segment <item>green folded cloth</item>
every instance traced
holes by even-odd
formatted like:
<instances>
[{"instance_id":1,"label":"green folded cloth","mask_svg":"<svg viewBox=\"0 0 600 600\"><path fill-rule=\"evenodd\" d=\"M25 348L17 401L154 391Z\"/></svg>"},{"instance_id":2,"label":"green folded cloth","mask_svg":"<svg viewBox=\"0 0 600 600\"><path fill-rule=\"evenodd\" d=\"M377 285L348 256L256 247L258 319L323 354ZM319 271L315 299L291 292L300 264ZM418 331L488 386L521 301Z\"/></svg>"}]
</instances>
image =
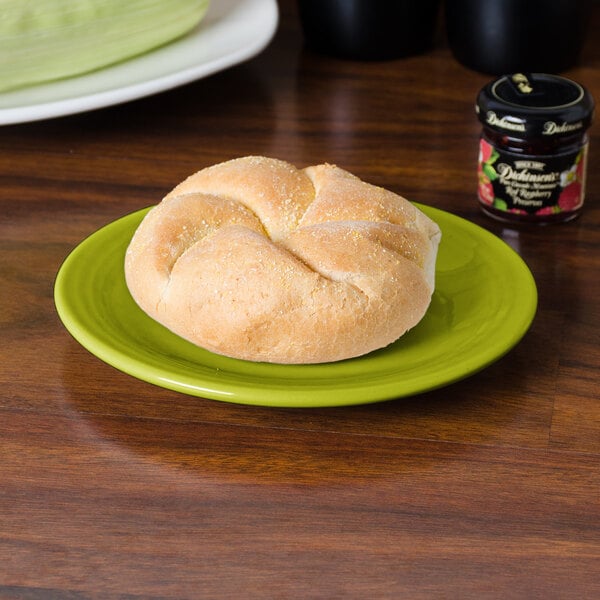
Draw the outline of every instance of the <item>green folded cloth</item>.
<instances>
[{"instance_id":1,"label":"green folded cloth","mask_svg":"<svg viewBox=\"0 0 600 600\"><path fill-rule=\"evenodd\" d=\"M209 0L0 0L0 91L7 90L78 75L116 63L146 52L184 35L199 23L208 8Z\"/></svg>"}]
</instances>

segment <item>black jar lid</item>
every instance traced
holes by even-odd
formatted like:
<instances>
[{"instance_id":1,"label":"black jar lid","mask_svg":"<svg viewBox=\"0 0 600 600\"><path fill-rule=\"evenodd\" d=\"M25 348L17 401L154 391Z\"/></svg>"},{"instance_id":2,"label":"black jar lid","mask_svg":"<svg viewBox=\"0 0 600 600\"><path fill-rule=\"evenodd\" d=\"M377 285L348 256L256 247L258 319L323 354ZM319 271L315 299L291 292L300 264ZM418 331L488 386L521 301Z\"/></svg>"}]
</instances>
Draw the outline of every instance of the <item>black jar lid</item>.
<instances>
[{"instance_id":1,"label":"black jar lid","mask_svg":"<svg viewBox=\"0 0 600 600\"><path fill-rule=\"evenodd\" d=\"M538 73L527 74L517 73L503 76L486 85L478 95L476 108L479 119L483 124L499 132L516 137L544 136L561 137L583 132L591 125L594 109L594 102L590 93L580 84L560 76Z\"/></svg>"}]
</instances>

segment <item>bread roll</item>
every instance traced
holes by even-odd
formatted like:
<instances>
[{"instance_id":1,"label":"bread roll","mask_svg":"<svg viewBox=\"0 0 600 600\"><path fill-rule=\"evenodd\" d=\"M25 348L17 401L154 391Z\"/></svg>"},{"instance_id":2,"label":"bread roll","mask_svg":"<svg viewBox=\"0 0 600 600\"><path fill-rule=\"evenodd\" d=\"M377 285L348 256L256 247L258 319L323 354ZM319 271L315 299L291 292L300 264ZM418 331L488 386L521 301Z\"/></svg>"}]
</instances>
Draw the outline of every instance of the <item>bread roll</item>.
<instances>
[{"instance_id":1,"label":"bread roll","mask_svg":"<svg viewBox=\"0 0 600 600\"><path fill-rule=\"evenodd\" d=\"M125 272L128 289L142 310L178 335L212 352L245 360L278 363L317 363L344 360L387 346L419 322L427 310L434 288L435 261L441 234L437 225L407 200L387 190L369 184L336 166L325 164L299 169L283 161L261 157L244 157L207 168L187 178L147 213L134 235L126 253Z\"/></svg>"}]
</instances>

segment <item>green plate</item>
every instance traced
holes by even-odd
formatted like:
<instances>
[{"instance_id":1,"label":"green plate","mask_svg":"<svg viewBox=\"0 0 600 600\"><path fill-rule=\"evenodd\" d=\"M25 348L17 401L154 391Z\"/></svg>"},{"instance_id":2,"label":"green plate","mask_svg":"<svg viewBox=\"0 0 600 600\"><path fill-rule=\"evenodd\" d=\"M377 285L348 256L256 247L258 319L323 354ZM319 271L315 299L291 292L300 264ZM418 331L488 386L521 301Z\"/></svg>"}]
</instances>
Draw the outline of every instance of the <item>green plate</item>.
<instances>
[{"instance_id":1,"label":"green plate","mask_svg":"<svg viewBox=\"0 0 600 600\"><path fill-rule=\"evenodd\" d=\"M149 317L135 304L126 286L123 267L125 251L134 232L148 209L128 215L102 228L86 239L67 257L58 274L55 286L55 301L60 318L73 337L98 358L126 373L157 386L200 397L245 404L286 407L318 407L362 404L413 395L449 384L470 375L492 363L516 345L530 326L536 311L537 291L533 277L522 259L500 239L483 229L461 218L431 207L418 206L438 223L443 233L436 270L436 290L426 316L418 325L389 347L361 357L334 363L311 365L278 365L244 361L220 356L199 348L175 335Z\"/></svg>"}]
</instances>

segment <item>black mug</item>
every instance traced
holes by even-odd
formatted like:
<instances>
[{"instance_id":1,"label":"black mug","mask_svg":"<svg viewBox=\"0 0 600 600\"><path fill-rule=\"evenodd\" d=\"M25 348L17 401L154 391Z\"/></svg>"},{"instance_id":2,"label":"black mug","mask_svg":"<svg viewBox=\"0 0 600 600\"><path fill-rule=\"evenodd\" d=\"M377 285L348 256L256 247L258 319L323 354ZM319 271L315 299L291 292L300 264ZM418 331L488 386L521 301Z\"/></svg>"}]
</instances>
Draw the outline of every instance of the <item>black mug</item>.
<instances>
[{"instance_id":1,"label":"black mug","mask_svg":"<svg viewBox=\"0 0 600 600\"><path fill-rule=\"evenodd\" d=\"M307 46L317 52L348 59L363 60L382 60L399 58L422 53L431 48L437 21L440 0L298 0L299 15Z\"/></svg>"},{"instance_id":2,"label":"black mug","mask_svg":"<svg viewBox=\"0 0 600 600\"><path fill-rule=\"evenodd\" d=\"M591 0L446 0L445 9L448 43L456 59L465 66L480 72L495 75L518 72L535 72L558 73L572 67L578 62L586 34L591 4Z\"/></svg>"}]
</instances>

